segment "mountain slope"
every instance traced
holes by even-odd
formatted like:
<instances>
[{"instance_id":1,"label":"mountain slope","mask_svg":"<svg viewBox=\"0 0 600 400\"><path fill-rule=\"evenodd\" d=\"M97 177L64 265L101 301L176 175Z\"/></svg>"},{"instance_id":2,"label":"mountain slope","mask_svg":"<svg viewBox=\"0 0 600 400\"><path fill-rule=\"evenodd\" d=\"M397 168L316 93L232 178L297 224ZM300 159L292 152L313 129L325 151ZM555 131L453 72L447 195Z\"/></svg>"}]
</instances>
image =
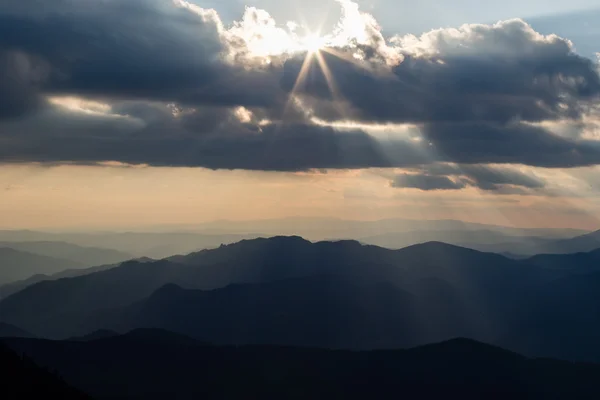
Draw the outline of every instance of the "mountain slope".
<instances>
[{"instance_id":1,"label":"mountain slope","mask_svg":"<svg viewBox=\"0 0 600 400\"><path fill-rule=\"evenodd\" d=\"M567 254L540 254L527 259L525 260L529 264L546 268L557 269L569 269L575 272L591 272L600 268L600 248L593 251Z\"/></svg>"},{"instance_id":2,"label":"mountain slope","mask_svg":"<svg viewBox=\"0 0 600 400\"><path fill-rule=\"evenodd\" d=\"M568 253L589 252L594 250L600 248L600 230L575 237L574 238L558 240L552 243L552 248L551 252L555 254Z\"/></svg>"},{"instance_id":3,"label":"mountain slope","mask_svg":"<svg viewBox=\"0 0 600 400\"><path fill-rule=\"evenodd\" d=\"M30 333L23 330L15 326L8 324L0 322L0 337L22 337L31 338L36 337Z\"/></svg>"},{"instance_id":4,"label":"mountain slope","mask_svg":"<svg viewBox=\"0 0 600 400\"><path fill-rule=\"evenodd\" d=\"M81 392L69 386L58 377L43 369L37 366L28 358L23 358L2 344L0 344L0 379L2 383L0 386L0 394L3 399L23 399L58 398L67 400L74 399L89 399L89 397Z\"/></svg>"},{"instance_id":5,"label":"mountain slope","mask_svg":"<svg viewBox=\"0 0 600 400\"><path fill-rule=\"evenodd\" d=\"M0 247L7 247L17 250L44 256L71 260L85 266L92 266L118 263L135 257L130 254L111 249L107 249L95 247L84 247L69 243L63 242L41 241L35 242L0 242Z\"/></svg>"},{"instance_id":6,"label":"mountain slope","mask_svg":"<svg viewBox=\"0 0 600 400\"><path fill-rule=\"evenodd\" d=\"M114 232L82 233L54 233L30 231L0 231L0 240L6 242L65 242L85 247L96 247L113 250L132 255L126 258L141 257L163 258L176 254L182 254L206 248L213 248L225 243L232 243L243 239L254 238L261 236L256 234L216 234L197 232ZM124 261L120 259L115 261Z\"/></svg>"},{"instance_id":7,"label":"mountain slope","mask_svg":"<svg viewBox=\"0 0 600 400\"><path fill-rule=\"evenodd\" d=\"M160 289L146 300L119 312L120 324L111 327L121 331L149 327L174 331L209 342L224 344L273 344L335 348L386 348L412 345L418 340L427 338L418 328L417 304L412 295L388 284L357 285L339 278L325 277L310 277L258 284L234 285L210 291L186 290L171 284Z\"/></svg>"},{"instance_id":8,"label":"mountain slope","mask_svg":"<svg viewBox=\"0 0 600 400\"><path fill-rule=\"evenodd\" d=\"M33 275L38 274L54 273L69 268L79 268L83 265L74 261L58 258L48 257L16 250L9 248L0 247L0 284L5 284L11 282L28 278Z\"/></svg>"},{"instance_id":9,"label":"mountain slope","mask_svg":"<svg viewBox=\"0 0 600 400\"><path fill-rule=\"evenodd\" d=\"M362 349L407 347L462 336L493 340L500 328L510 323L515 305L512 297L503 296L504 301L499 303L466 291L439 278L420 279L406 291L388 283L360 282L349 277L333 276L313 276L256 284L238 284L209 291L183 289L173 284L166 285L154 293L147 299L125 308L100 312L87 319L76 319L78 328L91 330L103 327L119 331L150 327L179 332L205 341L222 344L279 344L283 345Z\"/></svg>"},{"instance_id":10,"label":"mountain slope","mask_svg":"<svg viewBox=\"0 0 600 400\"><path fill-rule=\"evenodd\" d=\"M87 275L93 273L108 270L116 267L120 264L109 264L107 265L102 265L86 268L68 269L52 274L47 275L45 274L37 274L23 280L13 282L0 286L0 299L7 297L24 289L27 287L39 282L45 281L56 280L64 278L69 278ZM133 260L141 263L156 261L148 258L141 258Z\"/></svg>"},{"instance_id":11,"label":"mountain slope","mask_svg":"<svg viewBox=\"0 0 600 400\"><path fill-rule=\"evenodd\" d=\"M517 236L491 230L431 230L429 231L419 231L403 232L382 234L361 239L362 243L370 244L393 249L398 249L415 244L433 241L441 241L446 243L475 249L483 251L495 252L499 253L506 252L513 252L519 254L535 254L539 250L544 248L546 244L554 241L546 237L524 236Z\"/></svg>"},{"instance_id":12,"label":"mountain slope","mask_svg":"<svg viewBox=\"0 0 600 400\"><path fill-rule=\"evenodd\" d=\"M600 362L600 347L597 340L600 335L600 271L586 274L576 274L559 279L542 286L519 310L516 314L516 319L497 343L528 355L554 357L565 359Z\"/></svg>"},{"instance_id":13,"label":"mountain slope","mask_svg":"<svg viewBox=\"0 0 600 400\"><path fill-rule=\"evenodd\" d=\"M448 398L475 399L545 399L598 398L600 387L600 366L539 359L529 359L514 353L478 342L462 339L405 350L358 352L267 346L215 347L164 331L139 330L123 335L86 342L52 341L25 339L4 340L10 347L29 356L41 365L57 370L68 383L91 394L97 399L123 398L128 399L200 398L213 399L297 399L301 398L322 399L343 398L347 399Z\"/></svg>"}]
</instances>

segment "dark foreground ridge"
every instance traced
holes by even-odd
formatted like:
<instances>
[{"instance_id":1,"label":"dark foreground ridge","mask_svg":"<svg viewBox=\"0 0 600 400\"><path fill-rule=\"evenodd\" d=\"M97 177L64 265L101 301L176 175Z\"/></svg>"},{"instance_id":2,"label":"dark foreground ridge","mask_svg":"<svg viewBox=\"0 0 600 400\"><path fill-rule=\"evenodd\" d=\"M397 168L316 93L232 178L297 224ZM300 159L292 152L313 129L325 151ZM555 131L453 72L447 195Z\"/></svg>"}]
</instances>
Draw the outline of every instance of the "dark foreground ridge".
<instances>
[{"instance_id":1,"label":"dark foreground ridge","mask_svg":"<svg viewBox=\"0 0 600 400\"><path fill-rule=\"evenodd\" d=\"M89 399L89 397L82 392L71 387L57 376L46 370L36 365L32 360L27 357L21 357L16 353L4 345L0 343L0 398L7 400L20 399L42 399L53 398L67 400L78 400Z\"/></svg>"},{"instance_id":2,"label":"dark foreground ridge","mask_svg":"<svg viewBox=\"0 0 600 400\"><path fill-rule=\"evenodd\" d=\"M588 399L600 397L600 366L545 359L531 359L503 349L467 339L457 339L407 350L388 350L361 352L273 346L212 346L181 335L154 329L138 329L127 334L83 342L17 338L3 340L11 348L30 357L43 366L56 370L68 383L98 399L191 399L195 398L210 399L414 399L452 398L469 399Z\"/></svg>"}]
</instances>

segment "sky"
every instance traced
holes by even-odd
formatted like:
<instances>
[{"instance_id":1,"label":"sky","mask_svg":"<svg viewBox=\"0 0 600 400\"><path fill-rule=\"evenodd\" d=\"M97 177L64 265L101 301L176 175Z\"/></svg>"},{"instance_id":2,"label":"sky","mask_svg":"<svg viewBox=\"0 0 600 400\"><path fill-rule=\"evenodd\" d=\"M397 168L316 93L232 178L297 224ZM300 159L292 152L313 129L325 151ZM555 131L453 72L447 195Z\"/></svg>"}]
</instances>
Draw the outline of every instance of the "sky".
<instances>
[{"instance_id":1,"label":"sky","mask_svg":"<svg viewBox=\"0 0 600 400\"><path fill-rule=\"evenodd\" d=\"M358 1L336 0L273 1L94 0L5 0L0 6L0 229L123 229L164 224L191 224L221 219L262 219L295 216L318 216L350 219L415 218L436 219L451 218L513 226L600 228L600 72L598 64L600 12L592 1L508 1L485 5L471 0L410 2L385 0Z\"/></svg>"}]
</instances>

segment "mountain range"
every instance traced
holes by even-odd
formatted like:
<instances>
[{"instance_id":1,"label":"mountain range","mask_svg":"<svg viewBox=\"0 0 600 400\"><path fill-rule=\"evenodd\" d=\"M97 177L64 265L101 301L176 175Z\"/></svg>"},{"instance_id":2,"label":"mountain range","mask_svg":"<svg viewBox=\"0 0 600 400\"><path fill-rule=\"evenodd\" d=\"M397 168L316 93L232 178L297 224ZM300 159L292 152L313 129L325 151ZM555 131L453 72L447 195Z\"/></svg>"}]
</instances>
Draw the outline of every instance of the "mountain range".
<instances>
[{"instance_id":1,"label":"mountain range","mask_svg":"<svg viewBox=\"0 0 600 400\"><path fill-rule=\"evenodd\" d=\"M162 227L155 227L155 231L136 232L66 232L0 231L0 241L21 242L60 241L88 247L101 247L131 254L131 258L145 256L158 259L177 254L185 254L203 249L218 247L222 244L231 244L241 240L282 235L298 235L312 241L350 239L396 249L415 244L431 241L439 241L469 247L480 245L499 244L494 248L477 248L484 251L503 252L531 255L546 251L539 251L532 245L540 241L570 239L590 232L576 229L519 228L467 222L455 220L429 220L387 219L371 221L346 220L331 218L285 218L266 220L234 221L222 220L193 225L178 225ZM109 264L113 262L105 260L92 265ZM527 244L522 248L524 242L534 242Z\"/></svg>"},{"instance_id":2,"label":"mountain range","mask_svg":"<svg viewBox=\"0 0 600 400\"><path fill-rule=\"evenodd\" d=\"M188 289L214 289L237 283L266 283L288 279L329 275L343 278L355 283L382 283L391 284L408 291L418 289L423 279L435 278L462 290L465 295L476 297L478 302L504 290L518 291L520 287L540 283L561 273L540 269L540 274L531 274L532 268L523 268L520 263L495 254L488 254L439 243L429 243L394 251L373 246L365 246L353 241L311 243L299 237L274 237L276 238L248 240L214 249L147 263L132 261L124 263L118 267L78 277L40 282L0 301L0 319L42 336L63 337L87 333L68 329L69 321L80 325L79 318L98 310L125 306L145 298L164 285L175 284Z\"/></svg>"},{"instance_id":3,"label":"mountain range","mask_svg":"<svg viewBox=\"0 0 600 400\"><path fill-rule=\"evenodd\" d=\"M162 399L166 398L187 399L197 398L210 399L239 398L274 399L362 399L366 398L389 399L405 398L516 399L596 399L600 394L600 366L545 359L531 359L503 349L467 339L458 339L405 350L387 350L363 352L274 346L215 346L175 333L153 329L138 329L125 334L86 340L53 341L34 339L2 339L11 350L32 359L42 367L56 371L67 383L97 399ZM18 362L14 354L11 361Z\"/></svg>"},{"instance_id":4,"label":"mountain range","mask_svg":"<svg viewBox=\"0 0 600 400\"><path fill-rule=\"evenodd\" d=\"M151 262L130 261L113 268L80 276L36 283L0 301L0 320L40 336L58 339L85 335L101 328L119 332L148 327L172 330L209 342L224 344L269 344L360 349L409 347L456 337L467 337L491 343L498 343L531 356L551 356L568 359L600 361L600 346L591 339L600 335L600 319L594 305L600 303L599 265L593 262L597 254L543 255L524 260L517 260L433 241L395 251L348 241L312 243L299 237L275 237L247 240L213 249ZM539 338L555 327L558 336L545 346ZM582 257L591 260L588 264L580 263ZM570 301L561 302L562 295Z\"/></svg>"},{"instance_id":5,"label":"mountain range","mask_svg":"<svg viewBox=\"0 0 600 400\"><path fill-rule=\"evenodd\" d=\"M375 245L392 249L399 249L410 245L432 241L442 241L446 243L470 248L486 252L511 254L513 258L525 258L529 256L546 253L555 254L565 254L581 252L589 252L600 248L600 231L593 232L568 238L559 238L548 236L521 236L504 232L486 229L476 230L433 230L387 233L361 238L362 243Z\"/></svg>"}]
</instances>

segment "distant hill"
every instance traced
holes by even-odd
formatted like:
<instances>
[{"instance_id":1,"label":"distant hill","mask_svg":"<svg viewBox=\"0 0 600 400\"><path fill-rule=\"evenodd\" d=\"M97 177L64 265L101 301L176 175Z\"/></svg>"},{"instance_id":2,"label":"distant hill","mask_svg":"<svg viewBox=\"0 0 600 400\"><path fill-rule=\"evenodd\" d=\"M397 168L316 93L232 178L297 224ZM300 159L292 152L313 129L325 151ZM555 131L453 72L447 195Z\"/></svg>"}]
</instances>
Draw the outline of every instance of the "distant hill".
<instances>
[{"instance_id":1,"label":"distant hill","mask_svg":"<svg viewBox=\"0 0 600 400\"><path fill-rule=\"evenodd\" d=\"M529 264L549 268L562 269L566 268L580 272L589 272L600 269L600 247L598 249L588 252L565 254L540 254L527 259L526 262Z\"/></svg>"},{"instance_id":2,"label":"distant hill","mask_svg":"<svg viewBox=\"0 0 600 400\"><path fill-rule=\"evenodd\" d=\"M112 264L128 260L135 257L130 254L114 250L94 247L84 247L69 243L63 242L41 241L35 242L0 242L0 247L6 247L25 252L51 257L71 260L85 266L94 266L99 265Z\"/></svg>"},{"instance_id":3,"label":"distant hill","mask_svg":"<svg viewBox=\"0 0 600 400\"><path fill-rule=\"evenodd\" d=\"M71 268L79 268L83 267L80 263L66 259L44 256L8 248L0 247L0 285L28 278L33 275L38 274L45 274L52 273Z\"/></svg>"},{"instance_id":4,"label":"distant hill","mask_svg":"<svg viewBox=\"0 0 600 400\"><path fill-rule=\"evenodd\" d=\"M569 238L560 238L544 236L521 236L493 230L433 230L429 231L416 231L396 233L389 233L372 236L361 239L362 243L375 245L392 249L399 249L413 244L431 241L440 241L485 252L492 252L502 254L510 254L518 258L525 258L539 254L565 254L589 252L600 248L600 231L595 232Z\"/></svg>"},{"instance_id":5,"label":"distant hill","mask_svg":"<svg viewBox=\"0 0 600 400\"><path fill-rule=\"evenodd\" d=\"M270 236L279 235L299 235L312 240L330 240L335 238L358 239L381 234L433 231L461 231L488 230L512 236L535 236L553 238L568 238L587 233L589 231L574 229L519 228L461 221L457 220L435 220L394 218L368 221L354 220L346 220L335 218L316 218L290 217L290 218L242 221L222 220L195 225L187 228L207 232L234 232L238 233L261 232Z\"/></svg>"},{"instance_id":6,"label":"distant hill","mask_svg":"<svg viewBox=\"0 0 600 400\"><path fill-rule=\"evenodd\" d=\"M246 234L219 234L192 232L96 232L54 233L30 231L0 231L0 241L11 242L65 242L88 248L95 248L110 249L117 252L116 255L127 254L125 258L119 256L117 260L106 262L97 262L90 265L96 265L116 262L137 257L149 257L159 259L178 254L183 254L208 248L213 248L225 243L233 243L245 239L255 238L262 235L252 233Z\"/></svg>"},{"instance_id":7,"label":"distant hill","mask_svg":"<svg viewBox=\"0 0 600 400\"><path fill-rule=\"evenodd\" d=\"M457 220L431 220L387 219L370 221L346 220L331 218L284 218L279 219L240 221L220 220L206 223L157 227L151 232L76 232L54 233L30 231L0 231L0 241L23 242L38 241L61 241L84 246L99 247L121 251L139 257L165 258L177 254L185 254L203 249L215 248L223 244L230 244L246 239L252 239L264 236L299 235L312 241L346 239L359 239L379 235L416 232L413 236L417 236L419 232L428 232L432 234L419 240L405 241L401 244L393 244L392 249L428 241L445 241L458 244L447 236L435 236L434 231L454 232L487 231L518 239L502 242L519 242L518 237L535 237L553 239L562 239L575 237L590 232L578 229L520 228L465 222ZM496 252L505 250L492 249ZM530 255L536 253L526 252Z\"/></svg>"},{"instance_id":8,"label":"distant hill","mask_svg":"<svg viewBox=\"0 0 600 400\"><path fill-rule=\"evenodd\" d=\"M594 250L600 248L600 230L597 231L568 239L557 240L552 244L552 248L548 251L557 254L562 253L566 253L589 252Z\"/></svg>"},{"instance_id":9,"label":"distant hill","mask_svg":"<svg viewBox=\"0 0 600 400\"><path fill-rule=\"evenodd\" d=\"M13 282L0 286L0 299L7 297L22 290L27 287L39 282L51 280L56 280L64 278L68 278L86 275L96 272L107 270L118 266L120 264L109 264L86 268L70 269L47 275L45 274L37 274L23 280ZM133 260L142 263L156 261L146 257Z\"/></svg>"},{"instance_id":10,"label":"distant hill","mask_svg":"<svg viewBox=\"0 0 600 400\"><path fill-rule=\"evenodd\" d=\"M362 243L375 245L392 249L399 249L408 246L420 243L425 243L431 241L441 241L450 244L471 248L482 251L499 253L532 254L538 253L546 248L549 243L553 243L555 239L546 237L512 235L498 231L488 230L429 230L427 231L417 231L394 233L390 233L367 237L360 240Z\"/></svg>"},{"instance_id":11,"label":"distant hill","mask_svg":"<svg viewBox=\"0 0 600 400\"><path fill-rule=\"evenodd\" d=\"M69 386L57 376L44 369L37 366L33 361L28 358L24 358L8 348L4 344L0 344L0 381L2 382L0 386L0 396L4 399L27 399L58 398L68 400L76 400L90 399L84 393Z\"/></svg>"},{"instance_id":12,"label":"distant hill","mask_svg":"<svg viewBox=\"0 0 600 400\"><path fill-rule=\"evenodd\" d=\"M127 334L85 342L6 339L5 343L15 351L22 352L43 366L55 370L70 384L89 393L97 399L162 399L167 398L246 399L250 398L263 399L395 399L399 398L416 399L451 398L470 399L596 399L600 394L600 366L543 359L531 359L496 347L465 339L458 339L411 349L361 352L268 346L214 347L183 336L157 330L137 330Z\"/></svg>"}]
</instances>

